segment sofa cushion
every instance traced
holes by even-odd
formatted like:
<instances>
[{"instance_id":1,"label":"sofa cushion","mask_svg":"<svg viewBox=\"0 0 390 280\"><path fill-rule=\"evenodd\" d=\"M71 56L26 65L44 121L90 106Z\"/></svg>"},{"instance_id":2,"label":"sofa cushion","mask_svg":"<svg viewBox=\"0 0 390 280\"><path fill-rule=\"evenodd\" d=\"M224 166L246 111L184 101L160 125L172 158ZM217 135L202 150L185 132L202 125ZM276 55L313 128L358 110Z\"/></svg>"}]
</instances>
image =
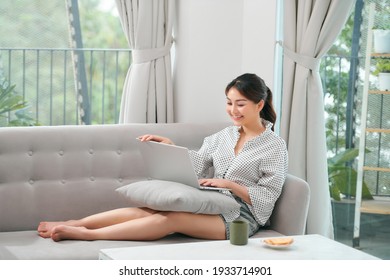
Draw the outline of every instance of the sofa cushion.
<instances>
[{"instance_id":1,"label":"sofa cushion","mask_svg":"<svg viewBox=\"0 0 390 280\"><path fill-rule=\"evenodd\" d=\"M117 191L126 196L131 203L141 207L147 207L155 210L166 211L178 211L207 214L217 214L226 213L230 211L239 209L240 205L232 198L218 191L210 190L200 190L190 186L175 182L159 180L149 180L145 181L140 181L118 188Z\"/></svg>"}]
</instances>

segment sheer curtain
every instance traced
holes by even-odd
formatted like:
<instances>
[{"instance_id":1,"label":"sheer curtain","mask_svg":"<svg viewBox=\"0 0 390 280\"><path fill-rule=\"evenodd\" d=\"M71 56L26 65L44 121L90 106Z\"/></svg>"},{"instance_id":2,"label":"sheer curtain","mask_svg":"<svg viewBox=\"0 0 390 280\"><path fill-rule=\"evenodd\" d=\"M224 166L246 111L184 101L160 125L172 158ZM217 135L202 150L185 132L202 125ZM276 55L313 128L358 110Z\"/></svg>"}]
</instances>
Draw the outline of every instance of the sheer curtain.
<instances>
[{"instance_id":1,"label":"sheer curtain","mask_svg":"<svg viewBox=\"0 0 390 280\"><path fill-rule=\"evenodd\" d=\"M344 25L349 15L355 0L284 0L284 36L283 83L281 129L281 135L287 142L289 153L289 173L304 179L309 183L311 190L311 196L307 227L307 234L315 233L333 238L333 232L332 215L328 183L327 160L323 96L323 90L319 74L319 65L321 57L325 54L334 42Z\"/></svg>"},{"instance_id":2,"label":"sheer curtain","mask_svg":"<svg viewBox=\"0 0 390 280\"><path fill-rule=\"evenodd\" d=\"M122 26L132 52L132 63L129 69L125 80L121 104L119 123L158 123L173 122L173 102L172 89L171 58L170 51L172 43L172 30L175 0L116 0Z\"/></svg>"}]
</instances>

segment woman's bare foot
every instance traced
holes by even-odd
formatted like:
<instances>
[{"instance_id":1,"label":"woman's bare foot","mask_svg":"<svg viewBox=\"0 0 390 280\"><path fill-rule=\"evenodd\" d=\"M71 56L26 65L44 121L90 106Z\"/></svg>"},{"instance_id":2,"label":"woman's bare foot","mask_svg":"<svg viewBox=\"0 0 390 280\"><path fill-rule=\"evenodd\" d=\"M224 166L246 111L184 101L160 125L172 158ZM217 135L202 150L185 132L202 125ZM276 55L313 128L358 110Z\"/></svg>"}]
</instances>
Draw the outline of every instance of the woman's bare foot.
<instances>
[{"instance_id":1,"label":"woman's bare foot","mask_svg":"<svg viewBox=\"0 0 390 280\"><path fill-rule=\"evenodd\" d=\"M85 240L90 240L88 237L88 232L91 231L84 227L71 226L63 225L57 225L59 226L55 226L52 230L51 237L55 242L68 239Z\"/></svg>"},{"instance_id":2,"label":"woman's bare foot","mask_svg":"<svg viewBox=\"0 0 390 280\"><path fill-rule=\"evenodd\" d=\"M39 235L40 236L44 238L50 238L52 233L52 229L57 226L62 225L73 225L73 221L68 221L66 222L61 221L57 222L40 222L40 223L37 230Z\"/></svg>"}]
</instances>

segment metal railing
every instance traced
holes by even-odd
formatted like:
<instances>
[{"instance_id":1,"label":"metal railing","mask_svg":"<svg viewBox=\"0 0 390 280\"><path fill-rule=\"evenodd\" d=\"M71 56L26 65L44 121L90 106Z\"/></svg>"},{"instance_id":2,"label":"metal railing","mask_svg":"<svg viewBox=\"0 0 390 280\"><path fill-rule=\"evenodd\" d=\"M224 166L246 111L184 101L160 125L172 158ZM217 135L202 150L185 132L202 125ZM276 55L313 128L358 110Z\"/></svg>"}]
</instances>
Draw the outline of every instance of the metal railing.
<instances>
[{"instance_id":1,"label":"metal railing","mask_svg":"<svg viewBox=\"0 0 390 280\"><path fill-rule=\"evenodd\" d=\"M65 48L59 49L37 48L0 48L0 75L8 80L10 84L16 85L16 91L24 97L34 118L43 125L57 125L80 124L80 101L78 97L78 84L80 77L76 76L76 67L84 67L86 75L82 78L85 85L82 89L87 92L90 106L91 124L99 124L116 123L118 119L120 102L125 77L131 62L131 49L77 49ZM345 135L345 120L340 119L345 113L345 97L348 68L350 58L338 56L324 56L321 70L321 74L325 95L325 99L329 97L331 92L333 109L337 107L336 129L331 129L335 134L336 140ZM79 66L73 62L76 53L84 52L85 65ZM340 144L337 140L333 151L337 153Z\"/></svg>"},{"instance_id":2,"label":"metal railing","mask_svg":"<svg viewBox=\"0 0 390 280\"><path fill-rule=\"evenodd\" d=\"M16 92L21 95L28 104L31 117L42 125L75 125L80 124L83 110L80 95L80 84L86 85L81 88L88 97L88 109L90 124L112 124L118 121L121 96L125 77L131 63L131 50L127 49L70 49L66 48L60 49L30 48L0 48L0 76L8 80L11 85L15 85ZM78 65L74 62L77 52L83 52L85 65ZM84 77L76 76L77 67L84 67Z\"/></svg>"},{"instance_id":3,"label":"metal railing","mask_svg":"<svg viewBox=\"0 0 390 280\"><path fill-rule=\"evenodd\" d=\"M345 56L328 55L323 57L321 63L320 72L324 93L324 99L326 127L329 156L337 154L348 146L346 139L351 136L352 140L352 145L356 144L356 118L357 116L356 109L359 105L355 101L350 105L353 111L349 111L348 104L347 104L349 100L360 100L355 98L363 84L362 80L358 78L354 82L355 86L354 90L348 87L349 81L349 76L351 61L351 57ZM349 126L353 129L348 130Z\"/></svg>"}]
</instances>

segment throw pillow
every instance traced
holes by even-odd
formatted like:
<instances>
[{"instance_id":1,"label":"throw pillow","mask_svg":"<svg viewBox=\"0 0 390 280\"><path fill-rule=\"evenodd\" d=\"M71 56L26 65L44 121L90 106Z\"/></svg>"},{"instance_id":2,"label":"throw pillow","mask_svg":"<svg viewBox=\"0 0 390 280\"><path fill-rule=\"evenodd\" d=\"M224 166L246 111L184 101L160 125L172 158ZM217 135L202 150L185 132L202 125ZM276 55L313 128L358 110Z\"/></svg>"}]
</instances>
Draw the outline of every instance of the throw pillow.
<instances>
[{"instance_id":1,"label":"throw pillow","mask_svg":"<svg viewBox=\"0 0 390 280\"><path fill-rule=\"evenodd\" d=\"M161 211L177 211L207 214L220 214L229 212L240 208L240 206L233 198L218 191L210 190L200 190L180 183L160 180L149 180L145 181L140 181L118 188L117 191L126 197L134 206L145 207Z\"/></svg>"}]
</instances>

